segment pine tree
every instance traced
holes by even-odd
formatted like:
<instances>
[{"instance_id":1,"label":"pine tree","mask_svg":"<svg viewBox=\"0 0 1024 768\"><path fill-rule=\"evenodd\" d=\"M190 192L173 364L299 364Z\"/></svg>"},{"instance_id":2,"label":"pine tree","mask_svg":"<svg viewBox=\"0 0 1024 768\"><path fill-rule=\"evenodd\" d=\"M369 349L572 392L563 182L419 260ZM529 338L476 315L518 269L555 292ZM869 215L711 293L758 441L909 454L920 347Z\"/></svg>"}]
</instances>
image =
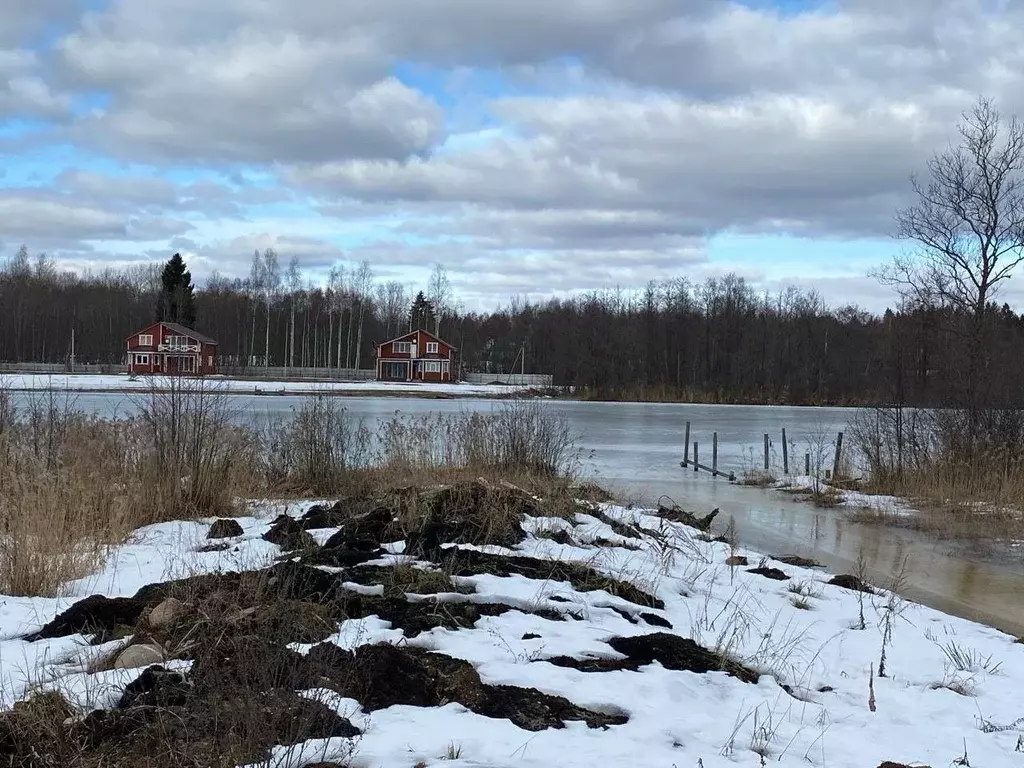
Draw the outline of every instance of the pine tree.
<instances>
[{"instance_id":1,"label":"pine tree","mask_svg":"<svg viewBox=\"0 0 1024 768\"><path fill-rule=\"evenodd\" d=\"M161 289L158 297L156 315L158 321L173 322L192 327L196 318L194 292L191 274L180 254L176 252L164 267L161 276Z\"/></svg>"},{"instance_id":2,"label":"pine tree","mask_svg":"<svg viewBox=\"0 0 1024 768\"><path fill-rule=\"evenodd\" d=\"M433 304L427 299L421 290L416 297L410 311L410 322L411 330L426 329L428 330L435 325L435 313Z\"/></svg>"}]
</instances>

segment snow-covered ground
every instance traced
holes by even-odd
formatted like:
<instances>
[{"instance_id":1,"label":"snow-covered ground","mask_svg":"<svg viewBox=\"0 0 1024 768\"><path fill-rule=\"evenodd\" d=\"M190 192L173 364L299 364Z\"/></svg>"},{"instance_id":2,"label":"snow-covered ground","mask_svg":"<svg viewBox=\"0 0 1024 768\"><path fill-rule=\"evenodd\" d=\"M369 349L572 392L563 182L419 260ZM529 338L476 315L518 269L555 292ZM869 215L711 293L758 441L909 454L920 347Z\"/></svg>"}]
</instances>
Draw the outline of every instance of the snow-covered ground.
<instances>
[{"instance_id":1,"label":"snow-covered ground","mask_svg":"<svg viewBox=\"0 0 1024 768\"><path fill-rule=\"evenodd\" d=\"M339 698L334 704L365 732L354 743L342 738L306 743L304 750L281 751L279 765L300 765L354 754L350 764L361 768L410 768L414 766L700 767L777 765L873 768L886 759L914 765L1020 766L1024 729L1024 646L996 630L902 601L885 592L869 596L826 583L829 574L774 562L790 578L780 582L725 564L729 555L744 555L757 567L761 555L702 540L696 531L644 512L606 505L606 515L658 533L631 543L640 549L563 545L533 534L565 528L576 542L628 543L597 517L581 514L575 521L528 517L522 525L531 534L516 552L535 558L578 561L651 592L664 602L664 610L651 611L672 624L672 630L628 621L612 608L636 613L638 607L603 591L579 592L563 581L485 575L464 578L477 589L471 599L575 612L579 619L557 622L519 611L483 618L470 630L433 629L411 640L376 618L343 622L332 641L347 648L381 641L425 648L472 662L485 683L532 687L599 712L628 714L629 722L603 730L572 721L563 729L526 732L506 720L483 717L456 703L433 709L397 706L361 715L358 702ZM67 599L0 598L0 678L7 707L31 686L61 690L80 707L110 706L139 669L89 674L83 663L99 651L80 636L30 643L18 638L36 630L76 599L95 593L126 597L145 584L189 574L264 567L280 552L260 537L283 506L264 505L240 521L244 532L230 551L200 553L208 527L200 523L173 523L144 528L93 576L69 585ZM609 638L670 631L740 660L763 675L755 685L718 672L703 674L669 670L654 662L635 671L584 672L543 662L550 656L622 658L605 643ZM892 621L885 656L886 678L878 678L887 616ZM298 516L309 504L288 507L287 512ZM332 531L316 531L320 541Z\"/></svg>"},{"instance_id":2,"label":"snow-covered ground","mask_svg":"<svg viewBox=\"0 0 1024 768\"><path fill-rule=\"evenodd\" d=\"M530 388L516 385L449 383L414 383L369 381L353 382L331 381L261 381L210 377L204 380L208 386L220 388L241 394L286 395L326 392L381 393L415 395L425 393L471 396L487 395L492 396L507 395ZM0 386L19 391L40 390L95 392L134 390L147 390L161 386L162 379L143 376L132 378L125 374L112 375L94 374L0 374Z\"/></svg>"},{"instance_id":3,"label":"snow-covered ground","mask_svg":"<svg viewBox=\"0 0 1024 768\"><path fill-rule=\"evenodd\" d=\"M870 510L884 515L907 516L917 513L905 499L891 495L873 494L835 488L824 481L808 475L794 475L777 481L770 486L779 490L800 493L835 493L839 499L838 506L853 510Z\"/></svg>"}]
</instances>

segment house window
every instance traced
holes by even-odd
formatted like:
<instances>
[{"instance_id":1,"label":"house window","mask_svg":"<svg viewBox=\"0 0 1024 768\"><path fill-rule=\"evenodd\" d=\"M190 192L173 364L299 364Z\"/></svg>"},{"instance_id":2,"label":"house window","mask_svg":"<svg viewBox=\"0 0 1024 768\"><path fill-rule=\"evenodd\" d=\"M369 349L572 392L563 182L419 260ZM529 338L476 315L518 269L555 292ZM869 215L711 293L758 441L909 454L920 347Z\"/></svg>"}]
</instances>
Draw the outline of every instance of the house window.
<instances>
[{"instance_id":1,"label":"house window","mask_svg":"<svg viewBox=\"0 0 1024 768\"><path fill-rule=\"evenodd\" d=\"M427 342L426 347L426 352L429 354L438 354L438 342Z\"/></svg>"},{"instance_id":2,"label":"house window","mask_svg":"<svg viewBox=\"0 0 1024 768\"><path fill-rule=\"evenodd\" d=\"M402 362L388 362L383 364L383 374L385 378L394 379L402 379L406 378L407 372L407 364Z\"/></svg>"},{"instance_id":3,"label":"house window","mask_svg":"<svg viewBox=\"0 0 1024 768\"><path fill-rule=\"evenodd\" d=\"M393 344L394 354L411 354L412 350L412 342L394 342Z\"/></svg>"},{"instance_id":4,"label":"house window","mask_svg":"<svg viewBox=\"0 0 1024 768\"><path fill-rule=\"evenodd\" d=\"M428 361L423 363L423 371L426 373L441 373L441 365L439 361Z\"/></svg>"},{"instance_id":5,"label":"house window","mask_svg":"<svg viewBox=\"0 0 1024 768\"><path fill-rule=\"evenodd\" d=\"M135 354L135 360L136 364L141 365L148 365L150 356L149 354Z\"/></svg>"},{"instance_id":6,"label":"house window","mask_svg":"<svg viewBox=\"0 0 1024 768\"><path fill-rule=\"evenodd\" d=\"M138 340L139 346L153 346L153 334L139 334Z\"/></svg>"}]
</instances>

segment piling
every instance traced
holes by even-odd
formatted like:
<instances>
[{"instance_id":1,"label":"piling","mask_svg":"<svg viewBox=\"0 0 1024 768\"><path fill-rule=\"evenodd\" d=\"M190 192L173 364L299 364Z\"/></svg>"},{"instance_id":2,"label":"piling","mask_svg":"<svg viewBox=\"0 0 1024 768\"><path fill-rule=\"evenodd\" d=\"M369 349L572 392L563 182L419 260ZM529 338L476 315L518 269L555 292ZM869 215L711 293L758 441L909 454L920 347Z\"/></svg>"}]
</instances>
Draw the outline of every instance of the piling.
<instances>
[{"instance_id":1,"label":"piling","mask_svg":"<svg viewBox=\"0 0 1024 768\"><path fill-rule=\"evenodd\" d=\"M788 448L786 432L786 428L782 427L782 440L783 462L784 475L789 475L789 465Z\"/></svg>"},{"instance_id":2,"label":"piling","mask_svg":"<svg viewBox=\"0 0 1024 768\"><path fill-rule=\"evenodd\" d=\"M809 452L805 454L805 475L810 477L811 471L811 467L810 454Z\"/></svg>"},{"instance_id":3,"label":"piling","mask_svg":"<svg viewBox=\"0 0 1024 768\"><path fill-rule=\"evenodd\" d=\"M770 468L769 454L770 438L769 434L765 432L764 437L764 468L765 472L768 472Z\"/></svg>"},{"instance_id":4,"label":"piling","mask_svg":"<svg viewBox=\"0 0 1024 768\"><path fill-rule=\"evenodd\" d=\"M700 468L699 462L698 443L697 441L694 441L693 446L693 452L694 460L693 458L694 467L694 471L698 472Z\"/></svg>"},{"instance_id":5,"label":"piling","mask_svg":"<svg viewBox=\"0 0 1024 768\"><path fill-rule=\"evenodd\" d=\"M843 441L843 432L840 431L837 436L835 453L832 474L832 479L838 479L840 472L840 466Z\"/></svg>"},{"instance_id":6,"label":"piling","mask_svg":"<svg viewBox=\"0 0 1024 768\"><path fill-rule=\"evenodd\" d=\"M689 452L691 424L688 420L685 424L684 449L684 455L682 464L683 468L687 466L689 458Z\"/></svg>"},{"instance_id":7,"label":"piling","mask_svg":"<svg viewBox=\"0 0 1024 768\"><path fill-rule=\"evenodd\" d=\"M714 431L713 436L712 472L714 478L718 476L718 433Z\"/></svg>"}]
</instances>

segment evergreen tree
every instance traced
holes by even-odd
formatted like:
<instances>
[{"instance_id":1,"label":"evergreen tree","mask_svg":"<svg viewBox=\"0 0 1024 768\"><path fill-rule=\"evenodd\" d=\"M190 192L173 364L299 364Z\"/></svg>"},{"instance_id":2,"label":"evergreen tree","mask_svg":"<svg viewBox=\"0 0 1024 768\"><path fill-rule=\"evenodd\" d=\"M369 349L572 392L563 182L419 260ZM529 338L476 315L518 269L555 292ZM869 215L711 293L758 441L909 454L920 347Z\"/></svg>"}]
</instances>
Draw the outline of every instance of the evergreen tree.
<instances>
[{"instance_id":1,"label":"evergreen tree","mask_svg":"<svg viewBox=\"0 0 1024 768\"><path fill-rule=\"evenodd\" d=\"M410 330L424 329L429 330L435 325L435 311L432 303L427 299L421 290L416 297L410 311Z\"/></svg>"},{"instance_id":2,"label":"evergreen tree","mask_svg":"<svg viewBox=\"0 0 1024 768\"><path fill-rule=\"evenodd\" d=\"M192 327L196 318L194 291L191 274L188 270L184 261L178 252L164 266L161 276L161 287L157 302L156 320L173 322Z\"/></svg>"}]
</instances>

